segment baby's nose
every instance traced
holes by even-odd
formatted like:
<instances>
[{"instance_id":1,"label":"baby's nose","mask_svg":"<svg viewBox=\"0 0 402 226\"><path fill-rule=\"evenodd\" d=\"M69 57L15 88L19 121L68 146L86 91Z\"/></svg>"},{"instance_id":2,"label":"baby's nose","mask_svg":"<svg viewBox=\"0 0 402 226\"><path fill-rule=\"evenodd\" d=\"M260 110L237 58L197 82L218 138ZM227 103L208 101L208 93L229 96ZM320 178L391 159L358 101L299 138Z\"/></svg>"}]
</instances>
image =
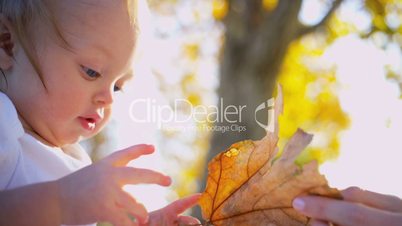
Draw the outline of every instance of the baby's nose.
<instances>
[{"instance_id":1,"label":"baby's nose","mask_svg":"<svg viewBox=\"0 0 402 226\"><path fill-rule=\"evenodd\" d=\"M111 106L114 100L113 94L113 90L111 91L103 91L95 95L94 100L95 104L99 106L106 107Z\"/></svg>"}]
</instances>

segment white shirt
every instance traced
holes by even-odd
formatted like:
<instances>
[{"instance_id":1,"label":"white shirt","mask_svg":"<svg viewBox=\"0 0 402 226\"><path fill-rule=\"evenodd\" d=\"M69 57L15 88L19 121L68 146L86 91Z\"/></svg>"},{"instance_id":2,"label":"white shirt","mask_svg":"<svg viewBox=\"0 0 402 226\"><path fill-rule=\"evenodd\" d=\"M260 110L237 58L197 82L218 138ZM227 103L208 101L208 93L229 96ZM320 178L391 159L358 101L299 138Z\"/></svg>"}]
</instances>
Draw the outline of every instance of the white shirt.
<instances>
[{"instance_id":1,"label":"white shirt","mask_svg":"<svg viewBox=\"0 0 402 226\"><path fill-rule=\"evenodd\" d=\"M51 147L42 143L34 137L24 132L22 125L18 117L16 109L10 99L4 94L0 92L0 190L6 190L30 184L48 181L56 180L91 164L91 160L86 152L79 144L75 144L60 148Z\"/></svg>"}]
</instances>

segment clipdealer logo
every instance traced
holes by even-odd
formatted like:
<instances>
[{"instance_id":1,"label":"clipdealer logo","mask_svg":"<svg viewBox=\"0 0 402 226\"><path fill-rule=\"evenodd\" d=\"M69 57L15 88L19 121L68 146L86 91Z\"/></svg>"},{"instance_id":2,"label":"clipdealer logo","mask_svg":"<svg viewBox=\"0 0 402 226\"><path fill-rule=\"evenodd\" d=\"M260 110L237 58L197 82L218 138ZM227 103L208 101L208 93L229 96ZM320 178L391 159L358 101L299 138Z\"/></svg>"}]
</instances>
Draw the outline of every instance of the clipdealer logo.
<instances>
[{"instance_id":1,"label":"clipdealer logo","mask_svg":"<svg viewBox=\"0 0 402 226\"><path fill-rule=\"evenodd\" d=\"M274 122L273 124L274 118L274 102L274 98L272 98L262 103L255 109L255 113L254 115L256 123L262 128L267 131L274 132ZM268 111L268 119L267 124L265 124L261 122L257 119L257 112L262 111L260 110Z\"/></svg>"},{"instance_id":2,"label":"clipdealer logo","mask_svg":"<svg viewBox=\"0 0 402 226\"><path fill-rule=\"evenodd\" d=\"M246 109L246 105L241 105L237 106L233 105L229 105L225 106L223 98L221 98L219 106L211 105L200 105L194 106L192 103L185 99L177 99L170 105L158 105L155 99L148 98L146 99L138 99L131 102L129 109L129 115L132 121L136 123L155 123L158 129L169 130L186 130L203 129L209 131L218 131L223 133L228 131L239 132L246 131L246 126L240 124L242 121L242 113L244 116L244 110ZM273 104L273 99L271 99L262 103L255 109L255 120L260 127L266 129L271 125L266 125L258 121L256 116L257 112L268 108L272 108ZM189 126L190 122L195 122L200 126ZM215 125L223 122L226 125ZM141 112L145 110L145 114Z\"/></svg>"}]
</instances>

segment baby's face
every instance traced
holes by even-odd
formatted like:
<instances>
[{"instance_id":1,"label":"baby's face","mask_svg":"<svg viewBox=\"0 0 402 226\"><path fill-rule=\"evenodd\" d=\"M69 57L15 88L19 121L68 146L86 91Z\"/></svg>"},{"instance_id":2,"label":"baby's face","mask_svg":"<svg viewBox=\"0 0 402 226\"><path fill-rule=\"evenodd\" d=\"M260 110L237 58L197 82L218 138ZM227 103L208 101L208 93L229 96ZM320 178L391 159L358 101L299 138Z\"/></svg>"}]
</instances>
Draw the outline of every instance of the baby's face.
<instances>
[{"instance_id":1,"label":"baby's face","mask_svg":"<svg viewBox=\"0 0 402 226\"><path fill-rule=\"evenodd\" d=\"M131 64L134 52L136 34L134 26L130 23L130 19L125 1L93 0L73 0L71 1L59 1L55 6L55 13L64 38L72 47L71 51L60 46L54 38L49 36L49 32L45 26L36 28L36 47L46 89L44 88L29 62L24 52L19 48L15 55L16 60L8 77L8 89L7 94L13 101L27 129L35 132L49 144L57 146L63 146L77 141L82 137L89 137L99 132L110 117L116 87L121 87L131 76Z\"/></svg>"}]
</instances>

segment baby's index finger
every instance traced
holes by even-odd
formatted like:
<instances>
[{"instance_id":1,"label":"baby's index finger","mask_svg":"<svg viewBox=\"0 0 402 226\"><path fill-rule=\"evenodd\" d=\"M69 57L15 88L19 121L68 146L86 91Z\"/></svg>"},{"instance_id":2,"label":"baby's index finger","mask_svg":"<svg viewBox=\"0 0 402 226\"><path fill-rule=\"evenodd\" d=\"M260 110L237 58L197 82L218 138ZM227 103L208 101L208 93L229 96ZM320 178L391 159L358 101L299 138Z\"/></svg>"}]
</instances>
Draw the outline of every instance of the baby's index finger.
<instances>
[{"instance_id":1,"label":"baby's index finger","mask_svg":"<svg viewBox=\"0 0 402 226\"><path fill-rule=\"evenodd\" d=\"M179 214L183 213L186 210L196 205L201 196L200 192L181 199L177 200L165 207L174 213Z\"/></svg>"},{"instance_id":2,"label":"baby's index finger","mask_svg":"<svg viewBox=\"0 0 402 226\"><path fill-rule=\"evenodd\" d=\"M135 145L119 151L117 151L108 156L105 160L115 166L123 166L127 165L130 161L135 159L143 155L147 155L153 153L155 149L153 145L141 144L137 145Z\"/></svg>"},{"instance_id":3,"label":"baby's index finger","mask_svg":"<svg viewBox=\"0 0 402 226\"><path fill-rule=\"evenodd\" d=\"M134 168L130 167L119 167L118 170L119 174L119 179L120 183L123 183L120 185L133 184L157 184L163 186L169 186L171 183L171 179L170 177L156 171L151 170L147 169Z\"/></svg>"}]
</instances>

